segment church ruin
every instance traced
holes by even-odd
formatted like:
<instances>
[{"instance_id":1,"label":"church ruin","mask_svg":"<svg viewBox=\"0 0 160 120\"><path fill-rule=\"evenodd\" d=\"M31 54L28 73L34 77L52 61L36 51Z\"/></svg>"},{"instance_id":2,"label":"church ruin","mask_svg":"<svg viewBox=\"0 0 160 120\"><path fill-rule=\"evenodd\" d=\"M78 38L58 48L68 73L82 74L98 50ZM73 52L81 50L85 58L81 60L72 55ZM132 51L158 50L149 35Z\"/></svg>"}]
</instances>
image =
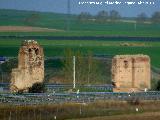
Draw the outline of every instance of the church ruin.
<instances>
[{"instance_id":1,"label":"church ruin","mask_svg":"<svg viewBox=\"0 0 160 120\"><path fill-rule=\"evenodd\" d=\"M36 41L32 40L25 40L22 44L19 50L18 59L18 68L16 68L12 69L11 78L10 88L11 92L15 92L24 91L22 92L28 91L29 88L35 83L42 83L44 79L44 58L43 49Z\"/></svg>"},{"instance_id":2,"label":"church ruin","mask_svg":"<svg viewBox=\"0 0 160 120\"><path fill-rule=\"evenodd\" d=\"M150 89L151 85L150 84L151 75L150 66L150 60L149 56L145 55L116 55L112 60L112 77L113 85L116 87L112 90L115 92L130 92L143 91L147 89Z\"/></svg>"}]
</instances>

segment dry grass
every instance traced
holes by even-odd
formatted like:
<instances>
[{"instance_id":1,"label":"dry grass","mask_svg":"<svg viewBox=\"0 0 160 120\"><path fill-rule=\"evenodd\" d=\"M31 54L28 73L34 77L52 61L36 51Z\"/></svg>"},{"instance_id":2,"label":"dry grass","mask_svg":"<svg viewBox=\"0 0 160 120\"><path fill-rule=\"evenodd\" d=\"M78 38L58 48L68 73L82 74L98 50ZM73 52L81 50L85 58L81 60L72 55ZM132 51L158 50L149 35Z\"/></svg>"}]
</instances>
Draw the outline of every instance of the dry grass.
<instances>
[{"instance_id":1,"label":"dry grass","mask_svg":"<svg viewBox=\"0 0 160 120\"><path fill-rule=\"evenodd\" d=\"M152 45L147 45L144 43L135 43L131 42L133 43L129 42L131 43L127 42L122 42L124 43L120 43L120 46L124 46L137 47L150 47Z\"/></svg>"},{"instance_id":2,"label":"dry grass","mask_svg":"<svg viewBox=\"0 0 160 120\"><path fill-rule=\"evenodd\" d=\"M86 104L69 103L59 104L39 105L30 106L32 105L21 106L18 106L1 104L0 107L0 120L8 120L12 118L11 120L53 120L54 116L56 116L58 120L70 119L85 118L87 118L83 120L90 120L91 118L94 120L100 119L101 120L124 120L124 118L128 119L129 120L142 120L142 118L144 118L143 120L154 120L154 118L158 117L159 119L160 115L160 101L140 101L140 103L136 105L135 104L131 104L125 101L97 101L97 102ZM140 109L138 110L140 111L136 112L136 108Z\"/></svg>"},{"instance_id":3,"label":"dry grass","mask_svg":"<svg viewBox=\"0 0 160 120\"><path fill-rule=\"evenodd\" d=\"M160 120L157 118L160 118L160 112L148 112L144 113L139 113L135 114L123 115L107 116L99 117L86 118L76 119L77 120L91 120L89 119L96 120Z\"/></svg>"}]
</instances>

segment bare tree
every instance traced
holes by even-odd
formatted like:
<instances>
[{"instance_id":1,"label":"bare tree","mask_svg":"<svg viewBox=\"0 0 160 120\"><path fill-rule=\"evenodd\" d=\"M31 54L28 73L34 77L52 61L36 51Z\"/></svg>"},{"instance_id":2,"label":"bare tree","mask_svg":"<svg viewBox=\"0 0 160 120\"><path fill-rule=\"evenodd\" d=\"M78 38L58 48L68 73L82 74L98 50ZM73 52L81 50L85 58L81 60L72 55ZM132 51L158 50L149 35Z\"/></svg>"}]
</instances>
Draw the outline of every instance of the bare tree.
<instances>
[{"instance_id":1,"label":"bare tree","mask_svg":"<svg viewBox=\"0 0 160 120\"><path fill-rule=\"evenodd\" d=\"M136 21L139 23L144 23L147 19L147 15L143 12L141 13L137 16Z\"/></svg>"},{"instance_id":2,"label":"bare tree","mask_svg":"<svg viewBox=\"0 0 160 120\"><path fill-rule=\"evenodd\" d=\"M73 66L73 61L72 63L73 59L73 51L70 49L66 49L64 55L65 53L64 66L63 70L64 74L64 78L65 78L63 82L67 83L71 83L72 79L74 78L72 76L73 72L73 68L72 70Z\"/></svg>"},{"instance_id":3,"label":"bare tree","mask_svg":"<svg viewBox=\"0 0 160 120\"><path fill-rule=\"evenodd\" d=\"M73 55L73 51L69 50L66 51L64 66L64 72L66 83L71 83L73 79L73 59L72 59L74 55L76 58L76 71L75 69L76 75L76 83L79 84L98 84L104 82L104 74L106 70L103 62L93 57L93 55L90 51L85 55L81 53L83 52L79 51L75 51ZM105 77L106 83L107 81Z\"/></svg>"},{"instance_id":4,"label":"bare tree","mask_svg":"<svg viewBox=\"0 0 160 120\"><path fill-rule=\"evenodd\" d=\"M160 11L156 11L155 14L154 12L151 18L151 21L154 23L159 23L160 21Z\"/></svg>"},{"instance_id":5,"label":"bare tree","mask_svg":"<svg viewBox=\"0 0 160 120\"><path fill-rule=\"evenodd\" d=\"M103 11L98 12L98 13L95 18L96 18L96 20L97 22L104 23L108 21L109 17L108 12L103 10Z\"/></svg>"},{"instance_id":6,"label":"bare tree","mask_svg":"<svg viewBox=\"0 0 160 120\"><path fill-rule=\"evenodd\" d=\"M86 22L92 19L92 15L88 12L81 12L78 16L78 21L82 22Z\"/></svg>"},{"instance_id":7,"label":"bare tree","mask_svg":"<svg viewBox=\"0 0 160 120\"><path fill-rule=\"evenodd\" d=\"M114 10L110 11L110 21L113 22L117 22L121 17L118 11Z\"/></svg>"}]
</instances>

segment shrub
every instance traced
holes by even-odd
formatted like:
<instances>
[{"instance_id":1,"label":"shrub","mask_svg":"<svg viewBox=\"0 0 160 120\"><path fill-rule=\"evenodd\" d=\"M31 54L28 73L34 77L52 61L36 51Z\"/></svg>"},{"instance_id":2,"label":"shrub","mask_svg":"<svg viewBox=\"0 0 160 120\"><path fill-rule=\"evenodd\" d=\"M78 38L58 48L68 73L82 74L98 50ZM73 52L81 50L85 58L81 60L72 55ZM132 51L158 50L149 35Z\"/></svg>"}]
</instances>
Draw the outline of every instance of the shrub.
<instances>
[{"instance_id":1,"label":"shrub","mask_svg":"<svg viewBox=\"0 0 160 120\"><path fill-rule=\"evenodd\" d=\"M41 93L45 92L45 87L44 83L37 83L33 84L33 86L29 88L29 92L32 93Z\"/></svg>"}]
</instances>

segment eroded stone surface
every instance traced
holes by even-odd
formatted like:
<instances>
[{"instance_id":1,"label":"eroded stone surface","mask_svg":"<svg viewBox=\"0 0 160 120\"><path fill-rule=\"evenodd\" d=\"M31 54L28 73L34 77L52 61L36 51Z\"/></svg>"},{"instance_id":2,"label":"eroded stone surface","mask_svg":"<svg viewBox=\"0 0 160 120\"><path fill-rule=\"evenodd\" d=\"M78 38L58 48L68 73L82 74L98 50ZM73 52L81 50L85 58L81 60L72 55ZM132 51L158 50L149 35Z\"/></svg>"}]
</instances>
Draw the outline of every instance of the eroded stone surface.
<instances>
[{"instance_id":1,"label":"eroded stone surface","mask_svg":"<svg viewBox=\"0 0 160 120\"><path fill-rule=\"evenodd\" d=\"M11 77L11 81L10 88L11 92L26 91L28 91L28 89L30 86L31 88L34 83L42 83L44 79L44 58L43 49L36 41L32 40L27 40L29 41L24 41L21 46L19 50L18 59L18 68L16 68L12 69Z\"/></svg>"},{"instance_id":2,"label":"eroded stone surface","mask_svg":"<svg viewBox=\"0 0 160 120\"><path fill-rule=\"evenodd\" d=\"M145 55L116 55L112 60L112 80L115 87L113 91L118 92L126 92L139 91L147 89L150 89L150 81L151 77L150 64L150 60L149 56Z\"/></svg>"}]
</instances>

